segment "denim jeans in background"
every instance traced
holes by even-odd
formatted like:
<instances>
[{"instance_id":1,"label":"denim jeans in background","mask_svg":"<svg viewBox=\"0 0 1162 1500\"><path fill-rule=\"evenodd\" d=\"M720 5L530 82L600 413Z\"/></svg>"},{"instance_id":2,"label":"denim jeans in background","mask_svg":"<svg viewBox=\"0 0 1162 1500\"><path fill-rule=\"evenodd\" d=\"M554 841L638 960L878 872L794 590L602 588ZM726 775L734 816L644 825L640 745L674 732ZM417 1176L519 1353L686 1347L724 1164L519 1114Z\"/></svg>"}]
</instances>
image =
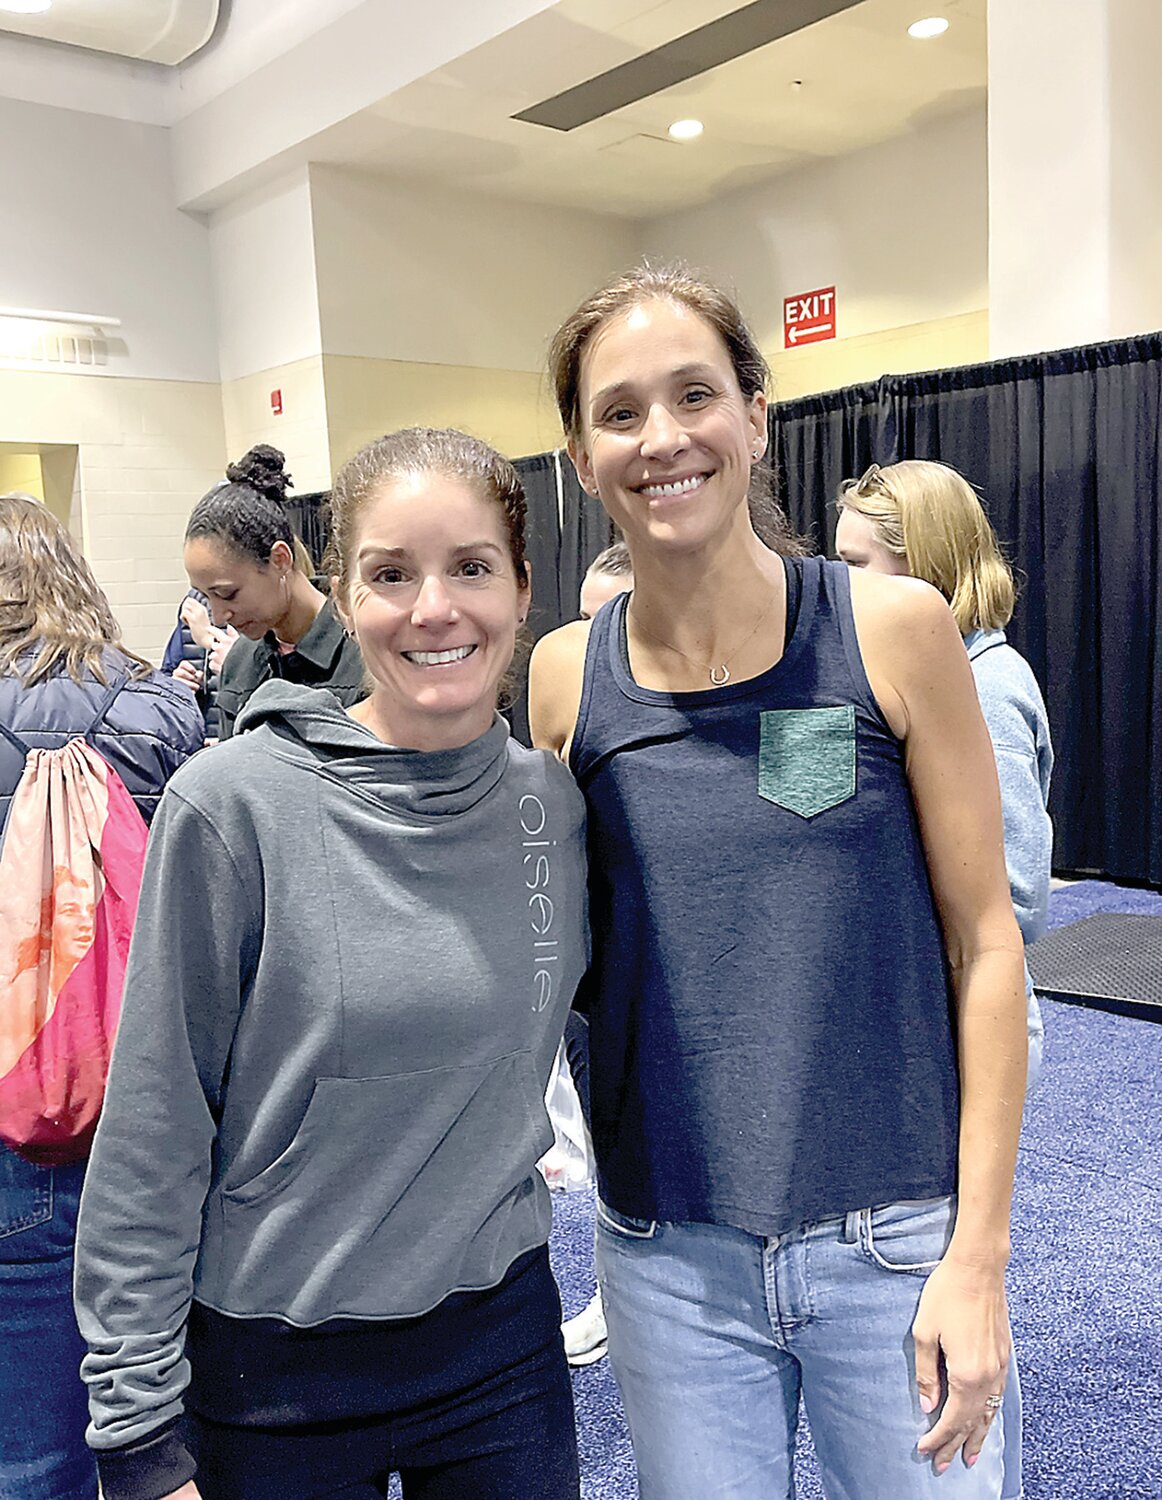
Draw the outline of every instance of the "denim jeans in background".
<instances>
[{"instance_id":1,"label":"denim jeans in background","mask_svg":"<svg viewBox=\"0 0 1162 1500\"><path fill-rule=\"evenodd\" d=\"M915 1452L917 1442L936 1420L919 1411L910 1330L926 1278L947 1247L955 1219L955 1199L943 1198L849 1213L768 1240L730 1227L630 1220L598 1204L597 1259L609 1330L610 1356L629 1420L643 1500L790 1500L794 1492L792 1468L800 1394L804 1401L828 1500L997 1500L1002 1491L1003 1414L998 1414L976 1465L969 1470L958 1457L942 1476Z\"/></svg>"},{"instance_id":2,"label":"denim jeans in background","mask_svg":"<svg viewBox=\"0 0 1162 1500\"><path fill-rule=\"evenodd\" d=\"M74 1319L72 1293L73 1247L84 1164L54 1169L36 1167L0 1144L0 1495L5 1500L96 1500L96 1465L84 1441L88 1405L78 1369L85 1349Z\"/></svg>"}]
</instances>

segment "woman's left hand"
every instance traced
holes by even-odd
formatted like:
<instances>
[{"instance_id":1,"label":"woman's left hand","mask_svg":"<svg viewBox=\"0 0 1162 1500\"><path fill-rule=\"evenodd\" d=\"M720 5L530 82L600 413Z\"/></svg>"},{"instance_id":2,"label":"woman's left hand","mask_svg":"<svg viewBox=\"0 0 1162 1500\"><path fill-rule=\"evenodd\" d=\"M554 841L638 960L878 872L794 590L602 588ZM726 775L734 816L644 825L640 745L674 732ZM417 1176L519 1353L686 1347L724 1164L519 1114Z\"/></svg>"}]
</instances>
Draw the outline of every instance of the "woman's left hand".
<instances>
[{"instance_id":1,"label":"woman's left hand","mask_svg":"<svg viewBox=\"0 0 1162 1500\"><path fill-rule=\"evenodd\" d=\"M917 1446L921 1455L931 1458L938 1473L945 1471L960 1452L967 1466L972 1467L987 1436L1006 1384L1011 1347L1003 1267L986 1267L946 1256L927 1279L912 1330L915 1348L916 1376L922 1410L933 1412L944 1402L939 1418ZM946 1386L942 1386L940 1363L942 1354Z\"/></svg>"}]
</instances>

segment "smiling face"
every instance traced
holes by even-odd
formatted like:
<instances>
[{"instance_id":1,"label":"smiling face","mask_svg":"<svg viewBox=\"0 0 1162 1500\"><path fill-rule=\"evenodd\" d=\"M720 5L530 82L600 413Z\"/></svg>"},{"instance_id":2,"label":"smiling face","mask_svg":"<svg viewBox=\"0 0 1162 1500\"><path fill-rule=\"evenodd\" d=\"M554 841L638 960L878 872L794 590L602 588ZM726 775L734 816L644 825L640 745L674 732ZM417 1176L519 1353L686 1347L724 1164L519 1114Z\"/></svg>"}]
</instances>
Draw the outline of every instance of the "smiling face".
<instances>
[{"instance_id":1,"label":"smiling face","mask_svg":"<svg viewBox=\"0 0 1162 1500\"><path fill-rule=\"evenodd\" d=\"M444 749L466 744L491 727L499 685L512 660L517 629L528 612L528 582L518 582L502 510L463 480L432 472L402 474L385 482L362 506L351 539L346 592L339 607L345 623L354 633L374 684L371 698L352 713L389 743L405 748Z\"/></svg>"},{"instance_id":2,"label":"smiling face","mask_svg":"<svg viewBox=\"0 0 1162 1500\"><path fill-rule=\"evenodd\" d=\"M668 300L653 299L637 303L602 326L591 338L581 359L579 392L580 432L569 448L583 485L601 498L603 505L629 538L640 538L649 545L697 546L746 520L746 499L752 464L765 447L765 397L759 392L748 400L742 393L726 346L716 329L696 312Z\"/></svg>"},{"instance_id":3,"label":"smiling face","mask_svg":"<svg viewBox=\"0 0 1162 1500\"><path fill-rule=\"evenodd\" d=\"M209 598L212 621L218 627L230 625L251 640L260 640L269 629L277 631L290 606L289 573L294 561L286 544L278 541L272 549L270 562L264 565L229 549L211 537L198 536L187 540L184 549L184 564L191 584Z\"/></svg>"},{"instance_id":4,"label":"smiling face","mask_svg":"<svg viewBox=\"0 0 1162 1500\"><path fill-rule=\"evenodd\" d=\"M850 566L888 575L909 576L907 560L891 551L879 537L871 519L849 506L844 506L840 512L836 532L836 550L839 558Z\"/></svg>"}]
</instances>

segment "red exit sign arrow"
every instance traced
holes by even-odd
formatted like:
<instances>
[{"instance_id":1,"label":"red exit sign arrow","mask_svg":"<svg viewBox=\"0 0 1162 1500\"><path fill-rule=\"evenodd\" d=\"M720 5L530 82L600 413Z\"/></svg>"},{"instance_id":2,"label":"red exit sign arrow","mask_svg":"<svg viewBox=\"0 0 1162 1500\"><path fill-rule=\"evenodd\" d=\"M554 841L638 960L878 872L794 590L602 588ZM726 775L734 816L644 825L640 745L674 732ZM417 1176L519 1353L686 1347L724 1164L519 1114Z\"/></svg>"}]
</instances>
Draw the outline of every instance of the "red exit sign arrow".
<instances>
[{"instance_id":1,"label":"red exit sign arrow","mask_svg":"<svg viewBox=\"0 0 1162 1500\"><path fill-rule=\"evenodd\" d=\"M836 290L835 285L784 298L784 341L787 348L836 338Z\"/></svg>"}]
</instances>

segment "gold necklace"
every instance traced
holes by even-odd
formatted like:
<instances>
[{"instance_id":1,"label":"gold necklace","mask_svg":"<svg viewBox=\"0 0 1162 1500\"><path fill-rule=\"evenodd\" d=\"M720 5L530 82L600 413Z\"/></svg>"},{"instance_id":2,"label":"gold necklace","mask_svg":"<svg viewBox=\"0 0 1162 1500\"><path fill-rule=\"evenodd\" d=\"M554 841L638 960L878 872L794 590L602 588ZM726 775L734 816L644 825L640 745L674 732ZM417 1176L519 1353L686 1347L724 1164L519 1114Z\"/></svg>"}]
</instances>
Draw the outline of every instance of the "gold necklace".
<instances>
[{"instance_id":1,"label":"gold necklace","mask_svg":"<svg viewBox=\"0 0 1162 1500\"><path fill-rule=\"evenodd\" d=\"M634 616L634 628L651 640L688 661L708 674L711 684L716 687L725 686L732 678L728 666L747 645L770 614L778 598L777 589L744 640L716 666L697 660L652 632Z\"/></svg>"}]
</instances>

